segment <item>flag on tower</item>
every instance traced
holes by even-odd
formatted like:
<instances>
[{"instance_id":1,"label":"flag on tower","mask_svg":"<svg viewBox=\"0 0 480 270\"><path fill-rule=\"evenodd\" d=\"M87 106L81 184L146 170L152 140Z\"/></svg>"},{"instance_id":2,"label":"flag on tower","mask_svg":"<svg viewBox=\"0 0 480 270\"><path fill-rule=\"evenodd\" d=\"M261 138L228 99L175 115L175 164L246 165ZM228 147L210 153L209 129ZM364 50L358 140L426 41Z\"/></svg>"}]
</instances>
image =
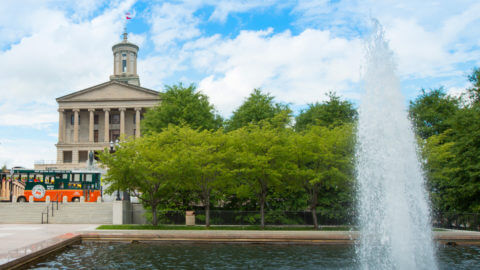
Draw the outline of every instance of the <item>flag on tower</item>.
<instances>
[{"instance_id":1,"label":"flag on tower","mask_svg":"<svg viewBox=\"0 0 480 270\"><path fill-rule=\"evenodd\" d=\"M126 19L128 20L132 19L132 17L131 13L127 12L126 15Z\"/></svg>"}]
</instances>

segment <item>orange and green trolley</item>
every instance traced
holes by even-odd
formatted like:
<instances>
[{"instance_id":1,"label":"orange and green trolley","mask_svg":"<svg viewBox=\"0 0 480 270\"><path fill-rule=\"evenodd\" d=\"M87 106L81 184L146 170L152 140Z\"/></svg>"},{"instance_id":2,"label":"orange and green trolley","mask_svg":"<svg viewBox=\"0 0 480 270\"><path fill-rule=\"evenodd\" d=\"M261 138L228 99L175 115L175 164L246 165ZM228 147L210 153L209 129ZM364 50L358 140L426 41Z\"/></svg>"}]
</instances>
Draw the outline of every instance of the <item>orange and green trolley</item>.
<instances>
[{"instance_id":1,"label":"orange and green trolley","mask_svg":"<svg viewBox=\"0 0 480 270\"><path fill-rule=\"evenodd\" d=\"M54 170L40 170L16 169L11 172L11 179L24 183L25 187L23 195L18 196L17 202L28 202L33 199L34 202L45 202L48 196L50 201L62 201L65 196L68 202L79 202L82 195L85 202L95 202L102 196L101 181L101 176L100 172L84 171Z\"/></svg>"}]
</instances>

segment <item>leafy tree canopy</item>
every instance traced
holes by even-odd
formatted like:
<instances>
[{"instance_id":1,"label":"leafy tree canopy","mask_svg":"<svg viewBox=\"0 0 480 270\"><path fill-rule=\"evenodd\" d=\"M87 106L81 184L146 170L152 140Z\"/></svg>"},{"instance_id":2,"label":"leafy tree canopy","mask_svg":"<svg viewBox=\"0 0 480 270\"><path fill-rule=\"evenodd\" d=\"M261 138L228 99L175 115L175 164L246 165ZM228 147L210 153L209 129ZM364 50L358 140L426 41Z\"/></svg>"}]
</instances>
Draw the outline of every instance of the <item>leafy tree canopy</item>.
<instances>
[{"instance_id":1,"label":"leafy tree canopy","mask_svg":"<svg viewBox=\"0 0 480 270\"><path fill-rule=\"evenodd\" d=\"M241 106L236 110L233 113L232 117L226 122L226 130L229 131L235 130L239 128L244 127L250 124L255 124L267 119L272 119L279 114L283 115L281 121L276 123L277 124L287 125L290 121L291 111L287 105L274 102L274 97L269 94L265 94L259 89L254 89L254 90Z\"/></svg>"},{"instance_id":2,"label":"leafy tree canopy","mask_svg":"<svg viewBox=\"0 0 480 270\"><path fill-rule=\"evenodd\" d=\"M439 135L450 127L449 119L458 111L460 102L459 99L446 95L444 88L440 86L440 88L427 91L423 88L421 95L417 97L414 101L410 101L409 111L409 115L412 120L417 133L421 138L425 139L433 135Z\"/></svg>"},{"instance_id":3,"label":"leafy tree canopy","mask_svg":"<svg viewBox=\"0 0 480 270\"><path fill-rule=\"evenodd\" d=\"M475 68L472 72L472 74L468 76L469 81L472 83L472 87L468 89L469 95L470 93L470 98L472 99L474 103L480 104L480 68Z\"/></svg>"},{"instance_id":4,"label":"leafy tree canopy","mask_svg":"<svg viewBox=\"0 0 480 270\"><path fill-rule=\"evenodd\" d=\"M160 95L161 100L160 104L146 113L145 118L142 122L142 129L144 133L159 132L168 127L169 124L178 125L187 125L194 129L211 129L215 130L222 126L222 120L220 116L215 113L214 106L208 102L208 97L200 92L196 91L196 86L192 84L186 88L181 83L171 86L166 86L166 91Z\"/></svg>"},{"instance_id":5,"label":"leafy tree canopy","mask_svg":"<svg viewBox=\"0 0 480 270\"><path fill-rule=\"evenodd\" d=\"M351 123L357 120L357 112L352 103L348 101L343 101L333 92L327 93L328 100L322 103L309 104L308 110L303 110L296 118L295 129L298 131L302 131L313 125L328 126L335 127L347 123Z\"/></svg>"}]
</instances>

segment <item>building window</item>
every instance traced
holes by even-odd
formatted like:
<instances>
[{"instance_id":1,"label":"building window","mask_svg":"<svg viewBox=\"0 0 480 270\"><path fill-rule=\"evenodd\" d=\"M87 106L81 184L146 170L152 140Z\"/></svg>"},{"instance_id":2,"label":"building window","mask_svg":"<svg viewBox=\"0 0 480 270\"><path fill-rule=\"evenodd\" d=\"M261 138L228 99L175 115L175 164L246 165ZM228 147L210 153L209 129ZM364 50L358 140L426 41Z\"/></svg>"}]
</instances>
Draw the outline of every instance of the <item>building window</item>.
<instances>
[{"instance_id":1,"label":"building window","mask_svg":"<svg viewBox=\"0 0 480 270\"><path fill-rule=\"evenodd\" d=\"M120 115L118 114L111 114L110 117L110 124L120 124Z\"/></svg>"},{"instance_id":2,"label":"building window","mask_svg":"<svg viewBox=\"0 0 480 270\"><path fill-rule=\"evenodd\" d=\"M94 142L98 142L98 134L99 134L98 130L94 130Z\"/></svg>"},{"instance_id":3,"label":"building window","mask_svg":"<svg viewBox=\"0 0 480 270\"><path fill-rule=\"evenodd\" d=\"M63 151L63 163L72 163L72 151Z\"/></svg>"},{"instance_id":4,"label":"building window","mask_svg":"<svg viewBox=\"0 0 480 270\"><path fill-rule=\"evenodd\" d=\"M79 163L86 162L88 159L88 151L79 151Z\"/></svg>"},{"instance_id":5,"label":"building window","mask_svg":"<svg viewBox=\"0 0 480 270\"><path fill-rule=\"evenodd\" d=\"M97 125L99 124L99 116L100 115L96 114L94 116L94 124Z\"/></svg>"},{"instance_id":6,"label":"building window","mask_svg":"<svg viewBox=\"0 0 480 270\"><path fill-rule=\"evenodd\" d=\"M122 54L122 71L124 74L127 70L127 63L126 54Z\"/></svg>"},{"instance_id":7,"label":"building window","mask_svg":"<svg viewBox=\"0 0 480 270\"><path fill-rule=\"evenodd\" d=\"M120 139L120 130L118 129L111 129L109 135L110 133L110 140L111 142L115 142L115 141Z\"/></svg>"}]
</instances>

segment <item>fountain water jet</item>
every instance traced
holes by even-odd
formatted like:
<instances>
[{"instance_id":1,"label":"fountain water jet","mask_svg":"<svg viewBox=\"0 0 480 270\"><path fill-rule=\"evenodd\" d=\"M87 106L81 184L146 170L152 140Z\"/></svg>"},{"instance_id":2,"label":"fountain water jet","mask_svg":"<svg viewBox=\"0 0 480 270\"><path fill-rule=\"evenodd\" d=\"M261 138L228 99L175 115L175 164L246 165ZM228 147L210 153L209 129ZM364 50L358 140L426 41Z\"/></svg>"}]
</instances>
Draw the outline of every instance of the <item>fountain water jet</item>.
<instances>
[{"instance_id":1,"label":"fountain water jet","mask_svg":"<svg viewBox=\"0 0 480 270\"><path fill-rule=\"evenodd\" d=\"M361 235L356 251L360 265L364 269L437 269L432 238L429 202L421 166L418 159L415 137L411 124L407 117L406 107L400 91L400 84L395 72L395 62L381 26L375 21L375 30L368 42L366 51L365 92L359 110L359 120L357 134L356 164L359 223Z\"/></svg>"}]
</instances>

